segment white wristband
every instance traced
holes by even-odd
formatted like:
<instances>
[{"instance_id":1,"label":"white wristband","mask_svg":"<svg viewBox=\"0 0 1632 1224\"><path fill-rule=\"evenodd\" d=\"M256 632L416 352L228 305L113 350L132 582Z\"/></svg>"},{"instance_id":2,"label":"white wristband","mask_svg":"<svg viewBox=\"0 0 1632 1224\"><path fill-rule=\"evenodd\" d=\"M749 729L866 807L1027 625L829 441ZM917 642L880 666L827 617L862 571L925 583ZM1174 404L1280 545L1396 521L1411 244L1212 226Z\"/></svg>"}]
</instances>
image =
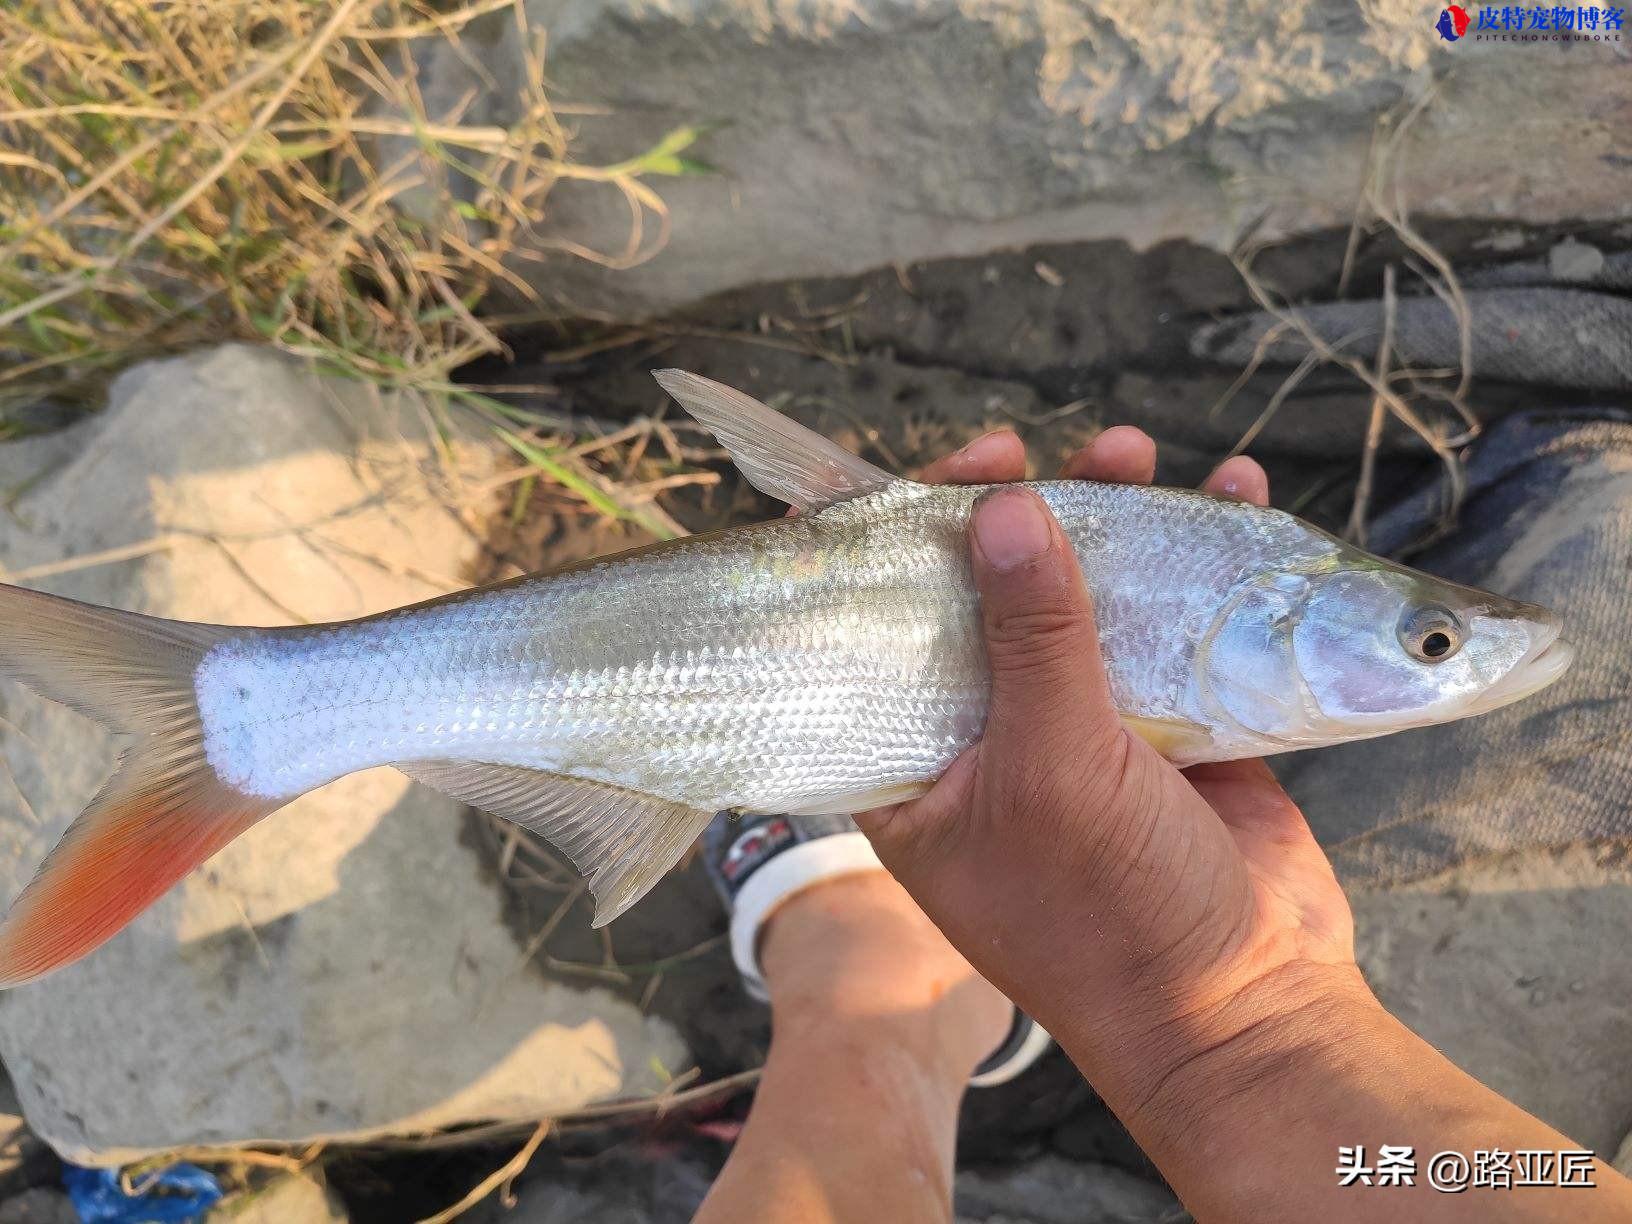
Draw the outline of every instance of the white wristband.
<instances>
[{"instance_id":1,"label":"white wristband","mask_svg":"<svg viewBox=\"0 0 1632 1224\"><path fill-rule=\"evenodd\" d=\"M820 837L796 845L770 858L751 875L734 900L730 931L733 958L749 994L758 1001L769 1002L769 996L759 964L757 945L760 928L776 907L792 895L812 885L831 878L883 868L865 835L858 831Z\"/></svg>"}]
</instances>

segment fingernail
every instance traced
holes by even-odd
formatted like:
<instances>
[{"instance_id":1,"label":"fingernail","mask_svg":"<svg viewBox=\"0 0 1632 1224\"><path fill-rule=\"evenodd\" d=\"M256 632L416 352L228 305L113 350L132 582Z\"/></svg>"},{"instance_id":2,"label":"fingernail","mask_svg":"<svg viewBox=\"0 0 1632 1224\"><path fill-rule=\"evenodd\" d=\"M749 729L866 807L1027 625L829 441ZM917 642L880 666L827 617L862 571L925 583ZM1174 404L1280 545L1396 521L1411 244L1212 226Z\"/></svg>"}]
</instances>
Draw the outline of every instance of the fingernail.
<instances>
[{"instance_id":1,"label":"fingernail","mask_svg":"<svg viewBox=\"0 0 1632 1224\"><path fill-rule=\"evenodd\" d=\"M958 449L953 456L954 460L961 463L977 458L983 450L987 449L991 444L991 440L997 436L995 432L989 432L973 439Z\"/></svg>"},{"instance_id":2,"label":"fingernail","mask_svg":"<svg viewBox=\"0 0 1632 1224\"><path fill-rule=\"evenodd\" d=\"M1018 489L1003 489L986 495L975 505L973 525L976 541L986 562L999 572L1008 572L1043 555L1052 545L1052 533L1046 510L1038 497L1029 491Z\"/></svg>"}]
</instances>

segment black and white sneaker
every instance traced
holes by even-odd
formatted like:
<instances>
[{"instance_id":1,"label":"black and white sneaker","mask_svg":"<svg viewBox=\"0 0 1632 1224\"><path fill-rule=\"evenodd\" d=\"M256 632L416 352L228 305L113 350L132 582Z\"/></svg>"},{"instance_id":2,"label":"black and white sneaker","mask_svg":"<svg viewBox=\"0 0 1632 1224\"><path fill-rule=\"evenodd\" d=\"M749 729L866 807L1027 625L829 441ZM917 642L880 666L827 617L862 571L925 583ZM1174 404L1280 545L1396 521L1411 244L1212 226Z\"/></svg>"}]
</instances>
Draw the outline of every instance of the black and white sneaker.
<instances>
[{"instance_id":1,"label":"black and white sneaker","mask_svg":"<svg viewBox=\"0 0 1632 1224\"><path fill-rule=\"evenodd\" d=\"M798 891L828 879L883 868L866 837L847 815L758 815L737 819L724 812L717 814L703 835L706 872L730 913L730 938L733 958L748 994L762 1003L770 1000L758 959L758 937L765 920L784 901ZM1009 1082L1036 1061L1052 1042L1047 1033L1019 1009L1006 1039L977 1067L970 1080L971 1086L984 1087Z\"/></svg>"}]
</instances>

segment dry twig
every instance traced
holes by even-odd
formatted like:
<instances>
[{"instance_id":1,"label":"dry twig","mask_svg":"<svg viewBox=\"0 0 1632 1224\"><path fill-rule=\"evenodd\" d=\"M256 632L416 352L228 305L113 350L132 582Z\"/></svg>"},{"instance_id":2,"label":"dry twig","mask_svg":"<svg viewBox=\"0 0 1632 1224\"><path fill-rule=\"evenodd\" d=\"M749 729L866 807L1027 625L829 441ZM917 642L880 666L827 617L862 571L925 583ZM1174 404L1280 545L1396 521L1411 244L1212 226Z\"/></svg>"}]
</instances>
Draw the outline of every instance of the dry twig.
<instances>
[{"instance_id":1,"label":"dry twig","mask_svg":"<svg viewBox=\"0 0 1632 1224\"><path fill-rule=\"evenodd\" d=\"M518 1152L449 1208L423 1219L419 1224L449 1224L501 1187L506 1187L522 1172L552 1128L550 1120L538 1123L529 1139Z\"/></svg>"},{"instance_id":2,"label":"dry twig","mask_svg":"<svg viewBox=\"0 0 1632 1224\"><path fill-rule=\"evenodd\" d=\"M1339 297L1347 292L1362 236L1373 218L1388 228L1415 257L1403 262L1455 315L1459 336L1459 361L1455 369L1389 369L1395 350L1395 268L1385 268L1384 318L1375 371L1343 350L1356 336L1329 343L1292 306L1278 301L1251 269L1257 241L1249 234L1238 245L1231 258L1254 300L1275 322L1261 335L1247 366L1211 410L1215 417L1250 380L1272 344L1290 333L1302 340L1310 352L1278 389L1231 453L1239 453L1264 427L1308 374L1322 365L1345 369L1369 387L1373 396L1357 491L1347 530L1351 539L1363 540L1384 423L1390 414L1415 433L1440 460L1446 470L1448 495L1438 531L1453 523L1466 486L1458 449L1478 434L1479 422L1466 399L1473 375L1471 312L1449 261L1411 224L1397 167L1406 136L1434 96L1429 90L1395 124L1386 116L1374 131L1346 247L1338 288ZM1446 404L1458 417L1458 429L1444 430L1407 397L1418 395ZM1396 389L1396 383L1410 386L1406 394Z\"/></svg>"},{"instance_id":3,"label":"dry twig","mask_svg":"<svg viewBox=\"0 0 1632 1224\"><path fill-rule=\"evenodd\" d=\"M1367 541L1367 518L1375 477L1377 455L1387 415L1387 405L1381 397L1374 395L1361 463L1361 468L1346 532L1347 538L1363 548ZM1383 295L1384 323L1376 358L1376 374L1379 381L1387 381L1392 354L1396 306L1394 265L1385 267Z\"/></svg>"}]
</instances>

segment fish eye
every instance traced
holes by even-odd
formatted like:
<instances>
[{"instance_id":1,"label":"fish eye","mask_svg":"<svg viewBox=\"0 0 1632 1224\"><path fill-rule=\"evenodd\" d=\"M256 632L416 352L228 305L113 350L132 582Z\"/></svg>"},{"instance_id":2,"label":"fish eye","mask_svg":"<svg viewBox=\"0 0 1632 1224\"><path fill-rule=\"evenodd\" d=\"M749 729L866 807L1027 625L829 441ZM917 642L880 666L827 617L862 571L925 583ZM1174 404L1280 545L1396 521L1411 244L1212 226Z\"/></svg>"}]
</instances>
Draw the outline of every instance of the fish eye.
<instances>
[{"instance_id":1,"label":"fish eye","mask_svg":"<svg viewBox=\"0 0 1632 1224\"><path fill-rule=\"evenodd\" d=\"M1426 605L1406 611L1399 626L1399 639L1411 656L1426 663L1438 663L1456 654L1464 641L1464 630L1453 612L1436 605Z\"/></svg>"}]
</instances>

